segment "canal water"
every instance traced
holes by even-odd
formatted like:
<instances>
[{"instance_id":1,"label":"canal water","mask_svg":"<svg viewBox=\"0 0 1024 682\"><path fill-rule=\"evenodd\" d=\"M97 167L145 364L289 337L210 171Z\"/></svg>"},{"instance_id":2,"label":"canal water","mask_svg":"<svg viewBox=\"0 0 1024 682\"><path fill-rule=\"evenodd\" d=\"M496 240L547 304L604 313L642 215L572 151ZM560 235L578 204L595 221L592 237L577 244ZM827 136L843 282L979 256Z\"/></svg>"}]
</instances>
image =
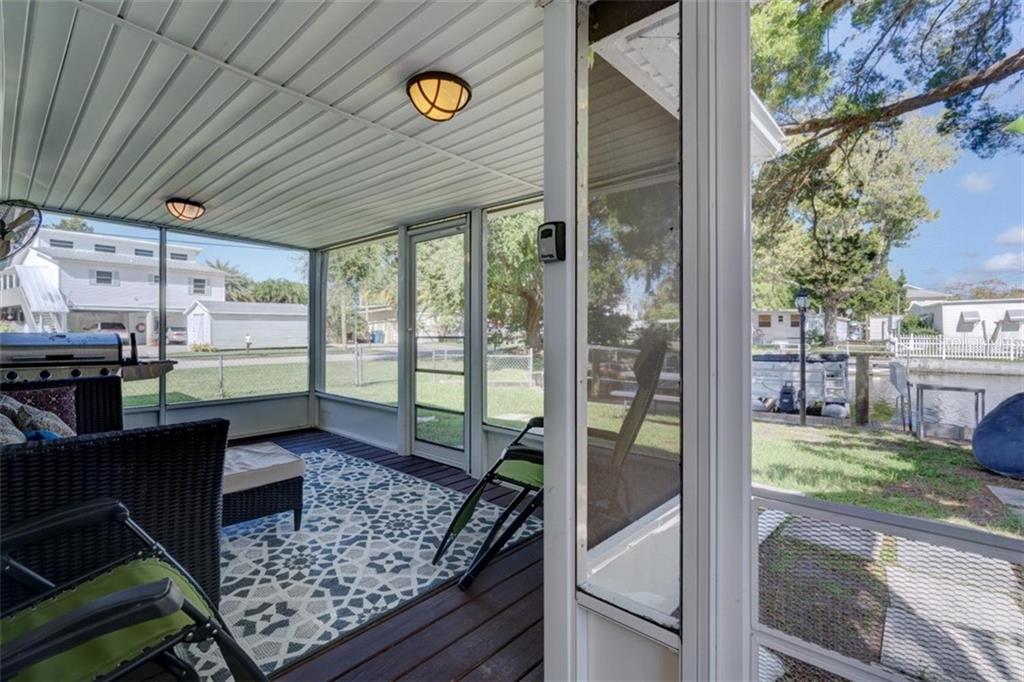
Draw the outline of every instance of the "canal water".
<instances>
[{"instance_id":1,"label":"canal water","mask_svg":"<svg viewBox=\"0 0 1024 682\"><path fill-rule=\"evenodd\" d=\"M985 410L990 411L1002 401L1014 394L1024 392L1024 377L1019 376L923 372L911 371L911 381L915 384L922 383L973 388L985 388ZM927 423L941 423L974 427L974 397L973 393L933 391L927 390L924 397L925 419ZM870 397L872 405L881 402L889 405L895 411L890 421L899 422L899 414L896 408L897 393L887 374L872 374L870 381ZM855 376L850 373L850 395L852 400L855 395ZM916 401L916 390L912 399ZM872 412L878 414L877 407Z\"/></svg>"}]
</instances>

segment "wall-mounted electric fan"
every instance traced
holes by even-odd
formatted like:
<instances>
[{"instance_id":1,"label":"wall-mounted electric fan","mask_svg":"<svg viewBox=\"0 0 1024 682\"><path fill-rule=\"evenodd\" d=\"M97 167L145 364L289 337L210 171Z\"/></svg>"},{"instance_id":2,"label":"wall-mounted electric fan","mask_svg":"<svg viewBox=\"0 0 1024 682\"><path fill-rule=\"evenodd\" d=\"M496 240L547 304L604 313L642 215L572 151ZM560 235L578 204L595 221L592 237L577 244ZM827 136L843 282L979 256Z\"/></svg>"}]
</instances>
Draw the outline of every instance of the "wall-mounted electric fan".
<instances>
[{"instance_id":1,"label":"wall-mounted electric fan","mask_svg":"<svg viewBox=\"0 0 1024 682\"><path fill-rule=\"evenodd\" d=\"M4 261L29 245L36 235L41 225L42 217L40 209L30 202L18 200L7 200L0 203L0 261Z\"/></svg>"}]
</instances>

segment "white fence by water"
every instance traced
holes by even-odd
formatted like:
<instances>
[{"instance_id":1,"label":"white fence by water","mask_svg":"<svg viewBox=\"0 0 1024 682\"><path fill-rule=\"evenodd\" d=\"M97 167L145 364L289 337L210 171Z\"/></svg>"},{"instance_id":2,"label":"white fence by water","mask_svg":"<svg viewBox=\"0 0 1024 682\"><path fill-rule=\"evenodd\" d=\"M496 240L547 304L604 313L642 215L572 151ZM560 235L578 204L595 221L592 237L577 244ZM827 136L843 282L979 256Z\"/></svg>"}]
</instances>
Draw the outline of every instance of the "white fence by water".
<instances>
[{"instance_id":1,"label":"white fence by water","mask_svg":"<svg viewBox=\"0 0 1024 682\"><path fill-rule=\"evenodd\" d=\"M981 339L938 335L905 335L891 337L889 341L890 352L898 358L982 359L987 360L1024 360L1024 339L1000 339L994 342L989 342Z\"/></svg>"}]
</instances>

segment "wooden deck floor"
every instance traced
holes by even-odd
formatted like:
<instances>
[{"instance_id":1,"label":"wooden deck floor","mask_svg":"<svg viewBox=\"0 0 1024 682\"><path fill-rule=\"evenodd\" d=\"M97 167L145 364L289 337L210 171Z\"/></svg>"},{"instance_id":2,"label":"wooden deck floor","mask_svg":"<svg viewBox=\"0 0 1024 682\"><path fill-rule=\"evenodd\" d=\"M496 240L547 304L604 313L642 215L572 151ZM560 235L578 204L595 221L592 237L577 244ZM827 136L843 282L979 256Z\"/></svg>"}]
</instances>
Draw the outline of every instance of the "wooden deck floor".
<instances>
[{"instance_id":1,"label":"wooden deck floor","mask_svg":"<svg viewBox=\"0 0 1024 682\"><path fill-rule=\"evenodd\" d=\"M327 646L309 658L274 675L276 679L294 681L361 680L542 680L543 625L542 620L542 541L539 536L510 549L493 561L467 592L460 591L453 580ZM306 430L252 440L271 440L296 453L330 447L466 493L477 481L454 468L416 457L403 457L377 447L317 430ZM515 492L494 485L483 496L487 500L501 505L510 501Z\"/></svg>"}]
</instances>

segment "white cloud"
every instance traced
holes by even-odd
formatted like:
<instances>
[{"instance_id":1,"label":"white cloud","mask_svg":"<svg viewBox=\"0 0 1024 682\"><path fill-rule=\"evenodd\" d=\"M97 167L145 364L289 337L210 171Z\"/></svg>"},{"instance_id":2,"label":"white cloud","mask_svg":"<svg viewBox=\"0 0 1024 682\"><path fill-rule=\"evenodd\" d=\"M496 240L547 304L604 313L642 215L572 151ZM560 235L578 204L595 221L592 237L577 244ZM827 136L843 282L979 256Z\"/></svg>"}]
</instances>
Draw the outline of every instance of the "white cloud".
<instances>
[{"instance_id":1,"label":"white cloud","mask_svg":"<svg viewBox=\"0 0 1024 682\"><path fill-rule=\"evenodd\" d=\"M982 270L989 273L995 273L1024 272L1024 251L1003 253L989 258L982 263Z\"/></svg>"},{"instance_id":2,"label":"white cloud","mask_svg":"<svg viewBox=\"0 0 1024 682\"><path fill-rule=\"evenodd\" d=\"M1009 228L996 237L996 243L1000 244L1017 245L1024 245L1024 226L1017 226Z\"/></svg>"},{"instance_id":3,"label":"white cloud","mask_svg":"<svg viewBox=\"0 0 1024 682\"><path fill-rule=\"evenodd\" d=\"M979 194L991 192L994 186L994 175L991 173L980 173L975 171L971 171L961 179L960 185L963 189L972 194Z\"/></svg>"}]
</instances>

